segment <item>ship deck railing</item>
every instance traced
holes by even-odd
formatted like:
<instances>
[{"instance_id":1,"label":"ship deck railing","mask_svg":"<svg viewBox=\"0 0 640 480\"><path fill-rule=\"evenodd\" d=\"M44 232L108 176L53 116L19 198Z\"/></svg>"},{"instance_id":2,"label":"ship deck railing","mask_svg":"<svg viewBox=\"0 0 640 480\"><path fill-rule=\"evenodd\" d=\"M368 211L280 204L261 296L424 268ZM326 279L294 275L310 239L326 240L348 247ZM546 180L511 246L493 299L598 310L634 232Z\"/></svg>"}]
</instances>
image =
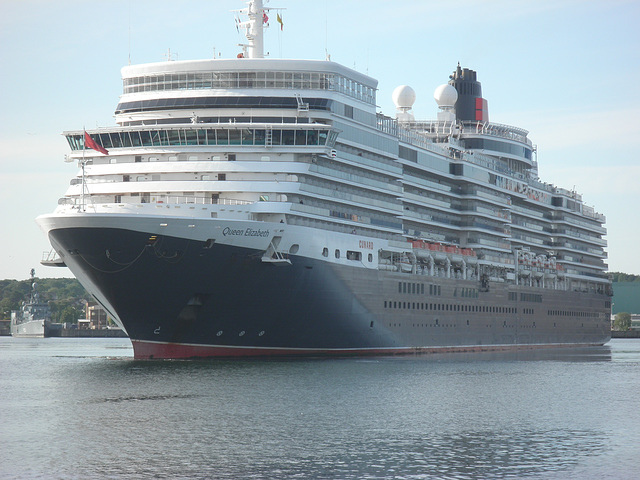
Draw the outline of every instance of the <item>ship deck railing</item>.
<instances>
[{"instance_id":1,"label":"ship deck railing","mask_svg":"<svg viewBox=\"0 0 640 480\"><path fill-rule=\"evenodd\" d=\"M533 148L533 143L527 136L529 132L524 129L512 126L490 122L466 122L458 126L457 131L463 134L474 134L494 136L522 143L527 145ZM392 125L395 119L378 113L378 126L381 130L391 134L400 135L400 130L404 130L425 135L448 135L451 128L451 123L434 120L403 122L397 125Z\"/></svg>"},{"instance_id":2,"label":"ship deck railing","mask_svg":"<svg viewBox=\"0 0 640 480\"><path fill-rule=\"evenodd\" d=\"M107 196L102 195L97 197L86 197L83 202L82 197L64 197L59 200L58 204L78 207L84 205L88 207L92 205L107 204L136 205L134 204L156 204L179 205L228 205L232 206L247 205L256 203L255 201L239 199L225 198L215 198L187 196L165 195L156 195L115 198L113 195Z\"/></svg>"}]
</instances>

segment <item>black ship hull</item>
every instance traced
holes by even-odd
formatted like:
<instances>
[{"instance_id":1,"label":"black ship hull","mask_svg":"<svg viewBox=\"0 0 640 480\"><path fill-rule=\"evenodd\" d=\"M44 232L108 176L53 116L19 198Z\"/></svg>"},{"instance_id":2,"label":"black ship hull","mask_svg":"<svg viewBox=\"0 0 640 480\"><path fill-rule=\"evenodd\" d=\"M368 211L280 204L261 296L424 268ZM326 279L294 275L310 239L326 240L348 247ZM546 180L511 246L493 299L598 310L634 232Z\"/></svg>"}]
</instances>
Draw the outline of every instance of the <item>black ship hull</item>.
<instances>
[{"instance_id":1,"label":"black ship hull","mask_svg":"<svg viewBox=\"0 0 640 480\"><path fill-rule=\"evenodd\" d=\"M280 266L262 260L263 251L234 246L116 228L53 228L48 234L57 251L64 252L67 265L113 316L122 323L132 341L135 358L177 358L229 356L386 354L419 352L488 350L602 344L610 339L607 305L609 297L597 293L545 290L491 283L481 290L477 281L411 275L340 265L300 256L292 256ZM541 301L534 304L518 301L538 297L525 295L532 291L542 293Z\"/></svg>"}]
</instances>

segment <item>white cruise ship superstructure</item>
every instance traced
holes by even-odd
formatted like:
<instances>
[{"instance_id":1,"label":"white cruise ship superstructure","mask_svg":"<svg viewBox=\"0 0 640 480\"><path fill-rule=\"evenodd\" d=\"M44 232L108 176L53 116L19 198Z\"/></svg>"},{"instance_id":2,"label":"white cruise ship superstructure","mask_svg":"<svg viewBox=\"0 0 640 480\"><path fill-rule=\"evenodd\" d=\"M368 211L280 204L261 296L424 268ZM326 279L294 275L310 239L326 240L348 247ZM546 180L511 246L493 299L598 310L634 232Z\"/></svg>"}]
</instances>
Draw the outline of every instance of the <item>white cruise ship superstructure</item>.
<instances>
[{"instance_id":1,"label":"white cruise ship superstructure","mask_svg":"<svg viewBox=\"0 0 640 480\"><path fill-rule=\"evenodd\" d=\"M579 194L538 180L535 148L524 129L492 123L474 71L458 65L446 84L436 88L437 120L417 122L410 111L416 96L412 87L400 86L393 93L398 112L393 118L376 112L377 80L331 61L262 58L263 3L253 0L245 10L248 44L239 58L164 62L123 67L123 93L116 108L115 127L65 132L79 170L54 213L37 218L62 261L130 336L136 358L181 358L215 356L375 354L529 348L548 346L601 345L610 339L611 286L605 272L604 216L583 204Z\"/></svg>"}]
</instances>

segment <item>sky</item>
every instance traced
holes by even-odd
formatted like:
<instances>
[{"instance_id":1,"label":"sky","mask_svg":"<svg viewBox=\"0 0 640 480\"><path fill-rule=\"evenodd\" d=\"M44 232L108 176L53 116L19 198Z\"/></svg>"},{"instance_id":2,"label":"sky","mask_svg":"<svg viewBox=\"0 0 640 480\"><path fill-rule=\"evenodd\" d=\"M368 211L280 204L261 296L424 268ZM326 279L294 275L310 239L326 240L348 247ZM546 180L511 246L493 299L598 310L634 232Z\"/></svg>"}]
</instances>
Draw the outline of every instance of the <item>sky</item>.
<instances>
[{"instance_id":1,"label":"sky","mask_svg":"<svg viewBox=\"0 0 640 480\"><path fill-rule=\"evenodd\" d=\"M489 107L489 121L525 128L537 148L540 180L582 193L584 202L606 216L609 270L640 275L640 157L638 145L640 138L640 1L616 0L456 0L369 0L271 0L266 7L280 7L284 26L281 32L273 14L265 36L265 49L272 58L325 59L328 53L332 60L378 79L377 104L385 115L395 116L391 95L396 86L408 84L417 92L413 113L418 120L436 119L437 109L432 95L436 87L446 82L458 63L476 71ZM34 221L38 215L53 212L78 167L63 161L69 150L62 131L115 125L113 115L122 87L120 68L129 64L165 61L170 50L172 59L235 58L244 39L236 32L232 10L246 6L241 0L75 0L0 0L0 243L0 279L26 279L34 267L39 277L72 277L67 268L43 267L39 262L51 246Z\"/></svg>"}]
</instances>

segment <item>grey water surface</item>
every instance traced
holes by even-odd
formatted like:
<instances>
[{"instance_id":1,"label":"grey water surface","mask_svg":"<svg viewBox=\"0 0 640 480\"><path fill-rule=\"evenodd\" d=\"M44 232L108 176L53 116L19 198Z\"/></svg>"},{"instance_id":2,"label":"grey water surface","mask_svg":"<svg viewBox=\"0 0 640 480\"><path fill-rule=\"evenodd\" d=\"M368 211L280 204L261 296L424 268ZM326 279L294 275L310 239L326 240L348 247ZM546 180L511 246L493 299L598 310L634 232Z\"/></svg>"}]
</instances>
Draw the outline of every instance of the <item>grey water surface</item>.
<instances>
[{"instance_id":1,"label":"grey water surface","mask_svg":"<svg viewBox=\"0 0 640 480\"><path fill-rule=\"evenodd\" d=\"M615 339L603 347L494 354L488 353L362 358L270 360L134 361L129 339L15 339L0 336L0 479L172 478L183 479L631 479L640 477L640 340Z\"/></svg>"}]
</instances>

